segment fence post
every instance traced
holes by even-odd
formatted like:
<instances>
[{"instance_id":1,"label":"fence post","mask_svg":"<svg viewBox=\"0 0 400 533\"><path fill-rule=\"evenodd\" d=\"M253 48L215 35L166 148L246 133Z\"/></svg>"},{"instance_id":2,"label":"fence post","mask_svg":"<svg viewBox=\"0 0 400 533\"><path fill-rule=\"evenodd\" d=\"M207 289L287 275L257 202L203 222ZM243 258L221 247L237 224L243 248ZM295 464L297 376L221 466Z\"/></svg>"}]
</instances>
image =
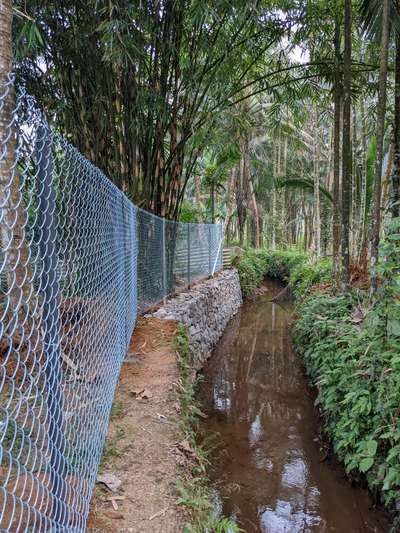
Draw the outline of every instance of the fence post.
<instances>
[{"instance_id":1,"label":"fence post","mask_svg":"<svg viewBox=\"0 0 400 533\"><path fill-rule=\"evenodd\" d=\"M125 202L125 196L121 194L121 202L123 237L123 248L122 271L125 287L122 287L122 298L124 301L124 323L125 321L124 328L125 344L123 349L125 358L125 356L129 346L130 339L128 333L128 318L130 310L128 308L130 301L128 290L130 283L128 275L128 269L127 267L129 259L129 256L126 238L126 233L128 225L128 218L126 213Z\"/></svg>"},{"instance_id":2,"label":"fence post","mask_svg":"<svg viewBox=\"0 0 400 533\"><path fill-rule=\"evenodd\" d=\"M190 288L191 282L191 270L190 251L190 225L188 222L187 227L187 274L188 284L188 288Z\"/></svg>"},{"instance_id":3,"label":"fence post","mask_svg":"<svg viewBox=\"0 0 400 533\"><path fill-rule=\"evenodd\" d=\"M212 276L215 273L218 262L221 253L222 255L223 253L223 237L224 239L223 226L221 225L218 226L220 227L219 236L220 236L218 248L214 263L213 269L212 272Z\"/></svg>"},{"instance_id":4,"label":"fence post","mask_svg":"<svg viewBox=\"0 0 400 533\"><path fill-rule=\"evenodd\" d=\"M52 493L54 498L62 498L64 493L65 459L65 442L63 430L63 394L61 386L60 327L61 327L57 300L59 296L59 285L57 275L57 238L55 216L56 218L56 203L54 187L52 181L53 167L51 153L51 140L47 126L41 125L37 131L36 155L37 161L37 217L39 233L39 248L41 261L40 284L40 290L43 300L43 311L41 319L41 329L43 333L43 343L47 392L46 400L48 412L48 440L51 483L49 489ZM56 499L52 507L52 518L59 523L66 519L63 515L62 507L57 505Z\"/></svg>"},{"instance_id":5,"label":"fence post","mask_svg":"<svg viewBox=\"0 0 400 533\"><path fill-rule=\"evenodd\" d=\"M162 218L162 261L163 289L163 301L165 306L167 294L167 276L166 253L166 225L165 218Z\"/></svg>"},{"instance_id":6,"label":"fence post","mask_svg":"<svg viewBox=\"0 0 400 533\"><path fill-rule=\"evenodd\" d=\"M213 276L212 275L212 261L211 242L212 242L211 237L211 225L208 225L208 265L209 277Z\"/></svg>"}]
</instances>

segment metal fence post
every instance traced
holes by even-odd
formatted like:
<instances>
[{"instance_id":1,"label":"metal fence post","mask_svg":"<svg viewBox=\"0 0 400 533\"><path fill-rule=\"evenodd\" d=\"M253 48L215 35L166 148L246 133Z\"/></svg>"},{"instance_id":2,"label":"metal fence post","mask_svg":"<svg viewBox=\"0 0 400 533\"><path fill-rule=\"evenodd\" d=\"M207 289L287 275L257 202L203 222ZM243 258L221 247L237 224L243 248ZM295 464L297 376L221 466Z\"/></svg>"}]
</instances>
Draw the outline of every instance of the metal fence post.
<instances>
[{"instance_id":1,"label":"metal fence post","mask_svg":"<svg viewBox=\"0 0 400 533\"><path fill-rule=\"evenodd\" d=\"M121 206L123 225L123 248L124 252L123 257L122 271L125 287L122 287L122 294L125 301L124 326L124 343L125 341L124 351L127 351L129 346L128 321L129 311L128 307L130 300L129 295L127 291L130 285L128 275L128 262L130 258L128 252L126 237L126 233L128 225L127 216L125 206L125 197L121 194Z\"/></svg>"},{"instance_id":2,"label":"metal fence post","mask_svg":"<svg viewBox=\"0 0 400 533\"><path fill-rule=\"evenodd\" d=\"M163 300L164 304L166 303L167 291L167 276L166 253L166 225L165 218L163 218L162 221L162 264L163 286Z\"/></svg>"},{"instance_id":3,"label":"metal fence post","mask_svg":"<svg viewBox=\"0 0 400 533\"><path fill-rule=\"evenodd\" d=\"M209 277L211 277L212 273L212 260L211 241L212 243L211 236L211 227L212 226L208 225L208 267Z\"/></svg>"},{"instance_id":4,"label":"metal fence post","mask_svg":"<svg viewBox=\"0 0 400 533\"><path fill-rule=\"evenodd\" d=\"M220 258L220 254L223 254L223 237L224 239L223 226L221 225L218 226L220 227L219 234L219 243L218 248L213 267L212 271L212 275L214 275L215 272L217 267L219 258Z\"/></svg>"},{"instance_id":5,"label":"metal fence post","mask_svg":"<svg viewBox=\"0 0 400 533\"><path fill-rule=\"evenodd\" d=\"M190 250L190 224L187 224L187 272L188 286L190 289L191 281L191 269Z\"/></svg>"},{"instance_id":6,"label":"metal fence post","mask_svg":"<svg viewBox=\"0 0 400 533\"><path fill-rule=\"evenodd\" d=\"M39 248L41 261L40 284L40 291L43 301L43 311L41 319L41 329L43 333L43 346L45 358L44 368L46 379L47 392L46 399L48 414L48 440L51 484L50 489L54 498L62 498L64 491L65 461L65 442L63 430L63 394L61 386L60 327L61 327L57 300L59 296L59 285L57 275L57 261L56 202L54 187L52 182L53 166L51 152L51 140L48 128L40 126L37 131L36 155L37 161L37 216L39 235ZM62 506L57 506L57 501L53 501L52 512L52 518L59 523L65 519Z\"/></svg>"}]
</instances>

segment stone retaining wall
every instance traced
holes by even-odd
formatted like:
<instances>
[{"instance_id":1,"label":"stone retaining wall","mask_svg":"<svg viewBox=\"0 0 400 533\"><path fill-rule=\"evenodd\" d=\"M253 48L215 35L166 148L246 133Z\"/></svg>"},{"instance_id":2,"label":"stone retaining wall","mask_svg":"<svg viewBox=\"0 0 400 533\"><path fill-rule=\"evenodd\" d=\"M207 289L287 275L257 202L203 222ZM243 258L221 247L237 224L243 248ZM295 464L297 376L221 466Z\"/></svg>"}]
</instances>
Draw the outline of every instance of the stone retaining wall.
<instances>
[{"instance_id":1,"label":"stone retaining wall","mask_svg":"<svg viewBox=\"0 0 400 533\"><path fill-rule=\"evenodd\" d=\"M221 271L216 277L200 283L191 289L171 299L151 316L167 319L172 319L185 325L187 329L190 341L190 345L194 360L194 369L200 369L217 343L229 321L237 312L242 303L241 289L238 275L235 269Z\"/></svg>"}]
</instances>

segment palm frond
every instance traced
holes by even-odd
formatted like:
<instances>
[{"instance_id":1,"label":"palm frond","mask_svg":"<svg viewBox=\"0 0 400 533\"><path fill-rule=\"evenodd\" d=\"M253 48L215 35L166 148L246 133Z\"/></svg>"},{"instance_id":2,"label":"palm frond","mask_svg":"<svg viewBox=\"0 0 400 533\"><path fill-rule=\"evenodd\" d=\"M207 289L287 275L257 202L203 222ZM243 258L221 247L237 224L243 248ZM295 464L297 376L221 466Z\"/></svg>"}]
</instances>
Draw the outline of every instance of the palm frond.
<instances>
[{"instance_id":1,"label":"palm frond","mask_svg":"<svg viewBox=\"0 0 400 533\"><path fill-rule=\"evenodd\" d=\"M279 188L283 187L300 189L304 191L310 192L314 193L314 184L312 179L308 178L286 178L280 179L277 183L277 187ZM324 186L320 185L319 188L320 192L329 202L333 203L333 198L330 192Z\"/></svg>"},{"instance_id":2,"label":"palm frond","mask_svg":"<svg viewBox=\"0 0 400 533\"><path fill-rule=\"evenodd\" d=\"M363 23L363 27L366 34L369 39L379 42L381 37L382 26L383 4L383 0L361 0L360 5L360 12ZM392 0L390 7L390 21L392 28L397 35L400 35L400 13L399 8L395 0Z\"/></svg>"}]
</instances>

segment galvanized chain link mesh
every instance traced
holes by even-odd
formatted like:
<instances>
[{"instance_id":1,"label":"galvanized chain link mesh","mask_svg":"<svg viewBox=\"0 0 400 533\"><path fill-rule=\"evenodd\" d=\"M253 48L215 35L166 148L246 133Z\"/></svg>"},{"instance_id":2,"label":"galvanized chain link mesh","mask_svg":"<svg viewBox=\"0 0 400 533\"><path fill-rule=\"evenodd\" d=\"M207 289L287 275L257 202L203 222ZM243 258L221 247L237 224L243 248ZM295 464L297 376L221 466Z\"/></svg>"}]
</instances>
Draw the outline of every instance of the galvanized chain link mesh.
<instances>
[{"instance_id":1,"label":"galvanized chain link mesh","mask_svg":"<svg viewBox=\"0 0 400 533\"><path fill-rule=\"evenodd\" d=\"M179 223L163 219L137 208L138 247L139 251L137 267L138 275L138 309L141 313L160 301L165 297L187 287L208 275L212 275L222 268L222 255L223 229L221 225L211 224L201 224Z\"/></svg>"},{"instance_id":2,"label":"galvanized chain link mesh","mask_svg":"<svg viewBox=\"0 0 400 533\"><path fill-rule=\"evenodd\" d=\"M49 125L31 98L22 91L16 93L12 81L0 88L0 280L0 530L8 532L80 532L84 531L118 377L138 312L144 311L178 289L222 268L222 226L183 224L163 220L137 208L95 167Z\"/></svg>"}]
</instances>

